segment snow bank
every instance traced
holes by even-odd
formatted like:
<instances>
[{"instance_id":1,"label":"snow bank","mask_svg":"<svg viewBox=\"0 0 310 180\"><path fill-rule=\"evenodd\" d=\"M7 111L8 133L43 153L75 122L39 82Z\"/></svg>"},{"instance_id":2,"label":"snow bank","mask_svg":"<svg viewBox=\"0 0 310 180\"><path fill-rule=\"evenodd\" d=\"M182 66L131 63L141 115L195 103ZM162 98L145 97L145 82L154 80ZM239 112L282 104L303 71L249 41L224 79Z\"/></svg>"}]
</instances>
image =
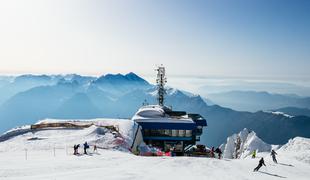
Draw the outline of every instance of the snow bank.
<instances>
[{"instance_id":1,"label":"snow bank","mask_svg":"<svg viewBox=\"0 0 310 180\"><path fill-rule=\"evenodd\" d=\"M25 125L25 126L18 127L10 130L4 133L0 136L0 142L5 141L11 138L12 137L24 134L26 133L31 132L30 126L29 125Z\"/></svg>"},{"instance_id":2,"label":"snow bank","mask_svg":"<svg viewBox=\"0 0 310 180\"><path fill-rule=\"evenodd\" d=\"M266 143L258 137L257 136L255 132L252 132L248 134L247 138L244 143L243 151L241 155L241 158L244 158L248 156L255 150L257 151L255 152L270 152L272 148L272 145Z\"/></svg>"},{"instance_id":3,"label":"snow bank","mask_svg":"<svg viewBox=\"0 0 310 180\"><path fill-rule=\"evenodd\" d=\"M283 145L278 151L279 155L283 154L286 156L288 156L296 159L303 162L310 164L310 139L308 138L297 137L293 139L290 139L287 144Z\"/></svg>"},{"instance_id":4,"label":"snow bank","mask_svg":"<svg viewBox=\"0 0 310 180\"><path fill-rule=\"evenodd\" d=\"M251 132L245 128L241 132L237 134L233 134L233 135L227 138L227 142L221 146L223 151L223 157L226 158L233 159L244 158L248 156L255 150L258 152L268 152L271 150L272 146L268 144L263 141L258 137L257 136L255 132Z\"/></svg>"},{"instance_id":5,"label":"snow bank","mask_svg":"<svg viewBox=\"0 0 310 180\"><path fill-rule=\"evenodd\" d=\"M103 119L81 120L68 120L46 119L35 124L46 123L68 122L80 125L94 124L86 128L54 128L32 129L28 126L12 130L0 136L0 140L4 139L0 144L0 152L13 151L20 151L25 149L30 150L50 150L55 148L58 149L70 149L70 153L74 144L78 144L82 145L86 140L91 146L96 144L98 148L111 149L116 149L128 152L132 144L133 140L135 123L133 121L126 119ZM117 131L106 128L103 126L111 126L116 127Z\"/></svg>"}]
</instances>

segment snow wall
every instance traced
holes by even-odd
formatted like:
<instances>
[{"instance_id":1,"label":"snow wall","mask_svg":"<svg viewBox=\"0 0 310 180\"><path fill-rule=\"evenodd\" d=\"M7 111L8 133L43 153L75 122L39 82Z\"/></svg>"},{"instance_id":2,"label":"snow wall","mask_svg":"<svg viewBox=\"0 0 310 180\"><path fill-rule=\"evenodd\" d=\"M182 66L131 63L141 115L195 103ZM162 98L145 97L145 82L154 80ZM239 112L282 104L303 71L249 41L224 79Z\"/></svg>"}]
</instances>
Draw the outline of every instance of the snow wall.
<instances>
[{"instance_id":1,"label":"snow wall","mask_svg":"<svg viewBox=\"0 0 310 180\"><path fill-rule=\"evenodd\" d=\"M245 128L240 132L238 134L234 134L231 136L227 138L227 142L225 144L221 145L221 147L223 151L223 156L224 158L233 159L244 158L248 156L255 150L257 151L255 152L270 152L272 148L272 145L266 143L259 138L253 130L252 132Z\"/></svg>"}]
</instances>

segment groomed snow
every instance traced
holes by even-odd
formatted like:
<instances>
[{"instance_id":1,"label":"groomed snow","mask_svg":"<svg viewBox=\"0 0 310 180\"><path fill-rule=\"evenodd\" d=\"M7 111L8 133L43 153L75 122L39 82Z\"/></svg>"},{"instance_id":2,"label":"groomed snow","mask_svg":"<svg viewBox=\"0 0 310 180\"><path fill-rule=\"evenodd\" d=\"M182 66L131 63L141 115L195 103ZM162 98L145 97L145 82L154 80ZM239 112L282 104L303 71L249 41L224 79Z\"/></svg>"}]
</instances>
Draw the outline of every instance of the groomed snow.
<instances>
[{"instance_id":1,"label":"groomed snow","mask_svg":"<svg viewBox=\"0 0 310 180\"><path fill-rule=\"evenodd\" d=\"M274 164L271 159L269 153L258 153L258 157L254 159L247 157L243 159L220 159L185 157L148 157L136 156L127 151L120 151L116 148L106 149L98 149L98 153L92 153L92 149L89 150L90 154L78 156L72 155L73 151L73 144L78 143L82 143L87 140L91 142L99 138L104 138L103 134L94 133L95 125L88 128L77 130L66 130L62 129L52 130L45 130L39 131L33 135L28 133L22 134L0 143L0 180L17 180L21 179L26 180L66 180L89 179L122 179L127 180L154 179L195 179L228 180L262 179L266 180L283 178L295 180L305 180L310 178L310 164L299 160L295 157L289 155L296 151L296 157L301 152L302 154L309 155L309 144L310 140L305 138L296 138L294 139L277 151L279 164ZM124 134L131 136L132 125L129 120L106 120L107 123L115 123L122 126ZM268 167L262 167L259 172L251 172L258 165L259 157L265 157L265 162ZM32 137L40 138L40 140L26 140ZM105 121L101 118L100 122ZM79 152L83 151L80 147Z\"/></svg>"}]
</instances>

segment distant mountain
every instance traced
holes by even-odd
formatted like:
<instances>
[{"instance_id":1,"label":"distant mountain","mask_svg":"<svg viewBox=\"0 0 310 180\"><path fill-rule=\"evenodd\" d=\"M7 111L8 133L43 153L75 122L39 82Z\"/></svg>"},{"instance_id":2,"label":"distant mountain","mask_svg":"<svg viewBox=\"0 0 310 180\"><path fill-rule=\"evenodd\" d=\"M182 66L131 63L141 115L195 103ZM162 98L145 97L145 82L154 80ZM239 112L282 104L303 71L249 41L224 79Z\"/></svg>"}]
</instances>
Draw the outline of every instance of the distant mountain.
<instances>
[{"instance_id":1,"label":"distant mountain","mask_svg":"<svg viewBox=\"0 0 310 180\"><path fill-rule=\"evenodd\" d=\"M265 91L273 93L288 94L297 94L301 96L310 96L310 87L306 86L303 86L285 82L273 82L259 81L251 79L247 80L229 79L213 79L216 81L212 81L207 85L203 86L198 89L198 93L204 96L207 96L208 94L228 92L231 91L259 91L257 92Z\"/></svg>"},{"instance_id":2,"label":"distant mountain","mask_svg":"<svg viewBox=\"0 0 310 180\"><path fill-rule=\"evenodd\" d=\"M277 112L282 112L289 115L294 116L306 116L310 117L310 109L306 108L302 108L290 107L286 107L282 108L271 110Z\"/></svg>"},{"instance_id":3,"label":"distant mountain","mask_svg":"<svg viewBox=\"0 0 310 180\"><path fill-rule=\"evenodd\" d=\"M0 76L0 89L4 86L8 85L14 78L15 77L7 76Z\"/></svg>"},{"instance_id":4,"label":"distant mountain","mask_svg":"<svg viewBox=\"0 0 310 180\"><path fill-rule=\"evenodd\" d=\"M67 75L66 75L62 77L65 81L76 82L81 85L87 85L98 78L90 76L83 76L76 74L69 74Z\"/></svg>"},{"instance_id":5,"label":"distant mountain","mask_svg":"<svg viewBox=\"0 0 310 180\"><path fill-rule=\"evenodd\" d=\"M149 83L133 73L123 75L119 74L115 75L108 74L108 75L97 78L75 75L76 74L61 76L63 75L49 76L44 75L40 76L26 75L16 77L14 81L4 90L12 90L12 87L19 87L17 91L11 92L12 96L1 105L0 103L0 122L1 124L0 131L6 130L12 127L25 124L26 123L32 123L40 119L49 117L60 118L85 118L108 117L117 117L120 115L132 116L134 112L129 112L120 113L116 110L119 109L118 105L126 107L126 104L118 103L117 99L129 92L140 89L144 89L148 87L153 87ZM105 92L102 88L107 86L113 86L113 88L107 88ZM18 86L21 84L25 86ZM141 105L142 101L138 103Z\"/></svg>"},{"instance_id":6,"label":"distant mountain","mask_svg":"<svg viewBox=\"0 0 310 180\"><path fill-rule=\"evenodd\" d=\"M74 75L69 77L59 76L50 79L57 79L57 83L50 85L43 85L20 92L12 96L0 106L0 133L13 127L21 125L34 123L38 120L46 118L74 118L78 119L85 118L108 117L113 118L131 118L138 109L144 103L155 104L157 95L155 87L133 73L123 75L119 74L102 76L98 78L85 78ZM310 137L310 118L305 116L300 116L290 117L277 114L260 111L255 113L236 111L216 105L208 105L202 97L171 88L169 88L166 95L165 104L175 110L186 111L190 113L199 113L207 119L208 125L201 138L201 143L209 145L219 145L226 140L229 135L239 132L244 128L255 131L259 137L268 143L273 144L283 144L290 138L297 136ZM44 81L49 78L43 77Z\"/></svg>"},{"instance_id":7,"label":"distant mountain","mask_svg":"<svg viewBox=\"0 0 310 180\"><path fill-rule=\"evenodd\" d=\"M119 74L110 74L104 75L95 80L94 83L100 85L111 85L116 86L114 85L125 86L136 86L134 85L141 86L146 86L150 85L147 81L142 78L131 72L125 75Z\"/></svg>"},{"instance_id":8,"label":"distant mountain","mask_svg":"<svg viewBox=\"0 0 310 180\"><path fill-rule=\"evenodd\" d=\"M31 83L40 82L45 83L49 82L52 78L51 76L45 75L37 75L27 74L29 75L25 75L17 76L14 80L15 83Z\"/></svg>"},{"instance_id":9,"label":"distant mountain","mask_svg":"<svg viewBox=\"0 0 310 180\"><path fill-rule=\"evenodd\" d=\"M51 114L50 117L54 118L71 119L75 118L86 119L102 117L103 115L101 111L94 105L88 96L84 93L76 93L69 99L65 101L62 105L58 107L56 111Z\"/></svg>"},{"instance_id":10,"label":"distant mountain","mask_svg":"<svg viewBox=\"0 0 310 180\"><path fill-rule=\"evenodd\" d=\"M21 75L11 79L12 82L8 82L1 86L0 89L0 105L11 97L20 92L30 89L34 87L46 85L51 85L57 83L57 80L54 81L53 78L50 77L45 75L38 75L40 76L34 75Z\"/></svg>"},{"instance_id":11,"label":"distant mountain","mask_svg":"<svg viewBox=\"0 0 310 180\"><path fill-rule=\"evenodd\" d=\"M91 85L98 87L101 90L109 93L112 95L117 96L117 97L125 94L133 90L140 89L147 89L151 87L151 85L145 80L135 74L131 72L125 75L119 74L110 74L104 75L93 81Z\"/></svg>"},{"instance_id":12,"label":"distant mountain","mask_svg":"<svg viewBox=\"0 0 310 180\"><path fill-rule=\"evenodd\" d=\"M253 112L261 110L265 110L276 109L284 107L310 108L310 97L305 98L293 94L287 95L277 94L273 94L266 92L244 91L230 91L230 92L211 94L207 95L209 99L216 104L227 107L237 110L242 111L251 111Z\"/></svg>"}]
</instances>

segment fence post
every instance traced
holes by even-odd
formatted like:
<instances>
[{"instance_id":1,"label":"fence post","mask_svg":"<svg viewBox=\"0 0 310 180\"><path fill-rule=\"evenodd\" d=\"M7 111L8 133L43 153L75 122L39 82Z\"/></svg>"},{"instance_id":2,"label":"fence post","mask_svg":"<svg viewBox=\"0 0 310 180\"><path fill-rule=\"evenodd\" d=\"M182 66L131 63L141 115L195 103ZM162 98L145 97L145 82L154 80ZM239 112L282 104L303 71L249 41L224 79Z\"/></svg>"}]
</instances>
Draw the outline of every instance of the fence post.
<instances>
[{"instance_id":1,"label":"fence post","mask_svg":"<svg viewBox=\"0 0 310 180\"><path fill-rule=\"evenodd\" d=\"M27 148L25 148L25 160L29 159L28 158L27 155L28 157L27 152L28 151Z\"/></svg>"},{"instance_id":2,"label":"fence post","mask_svg":"<svg viewBox=\"0 0 310 180\"><path fill-rule=\"evenodd\" d=\"M55 151L55 143L54 145L53 150L54 158L56 156Z\"/></svg>"}]
</instances>

